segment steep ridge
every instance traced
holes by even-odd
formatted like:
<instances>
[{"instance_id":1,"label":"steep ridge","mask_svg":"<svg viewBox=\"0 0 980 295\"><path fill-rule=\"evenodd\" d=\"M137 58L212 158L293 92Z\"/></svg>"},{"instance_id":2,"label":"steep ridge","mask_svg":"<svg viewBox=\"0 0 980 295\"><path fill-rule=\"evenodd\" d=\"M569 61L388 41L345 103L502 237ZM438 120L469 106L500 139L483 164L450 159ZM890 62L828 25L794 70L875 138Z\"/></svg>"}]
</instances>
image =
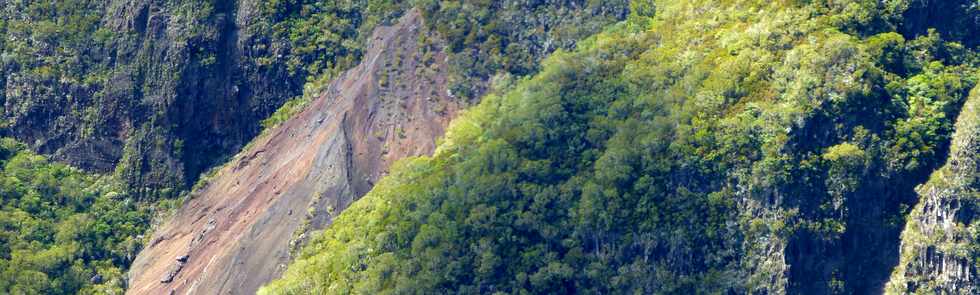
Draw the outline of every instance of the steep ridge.
<instances>
[{"instance_id":1,"label":"steep ridge","mask_svg":"<svg viewBox=\"0 0 980 295\"><path fill-rule=\"evenodd\" d=\"M391 161L404 157L431 153L436 145L435 141L459 108L446 89L446 58L439 46L421 46L417 40L425 31L418 11L412 11L401 18L395 26L378 28L371 39L362 64L335 79L318 98L303 111L260 137L227 165L164 224L158 227L150 242L135 260L130 271L129 294L165 294L169 292L203 294L250 294L280 273L290 258L290 252L305 239L307 232L324 227L332 221L333 216L369 190L385 172Z\"/></svg>"},{"instance_id":2,"label":"steep ridge","mask_svg":"<svg viewBox=\"0 0 980 295\"><path fill-rule=\"evenodd\" d=\"M980 208L980 113L980 88L975 88L958 119L947 164L933 175L929 182L919 188L921 199L910 215L909 220L902 235L901 260L893 274L886 291L890 294L925 293L946 294L975 294L980 291L977 285L980 273L980 219L976 216Z\"/></svg>"},{"instance_id":3,"label":"steep ridge","mask_svg":"<svg viewBox=\"0 0 980 295\"><path fill-rule=\"evenodd\" d=\"M947 156L953 119L977 82L977 65L963 45L941 37L960 35L933 31L903 35L894 30L914 1L793 2L721 1L656 1L656 14L647 19L635 17L546 60L540 73L497 95L487 96L453 123L435 155L404 162L309 244L280 279L261 289L264 294L502 293L753 294L874 294L882 291L897 260L905 207L916 203L915 184L923 183ZM959 49L961 58L947 54Z\"/></svg>"}]
</instances>

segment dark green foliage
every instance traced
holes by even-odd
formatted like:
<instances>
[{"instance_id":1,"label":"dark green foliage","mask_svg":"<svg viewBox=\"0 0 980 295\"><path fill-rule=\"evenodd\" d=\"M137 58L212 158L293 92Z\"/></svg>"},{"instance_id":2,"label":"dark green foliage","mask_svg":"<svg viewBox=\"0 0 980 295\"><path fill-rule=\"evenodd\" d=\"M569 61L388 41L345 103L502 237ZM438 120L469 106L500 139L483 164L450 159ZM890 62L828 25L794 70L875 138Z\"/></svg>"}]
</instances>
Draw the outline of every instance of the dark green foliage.
<instances>
[{"instance_id":1,"label":"dark green foliage","mask_svg":"<svg viewBox=\"0 0 980 295\"><path fill-rule=\"evenodd\" d=\"M301 72L300 77L321 78L320 75L327 73L335 74L355 65L360 59L366 39L376 25L395 19L407 8L407 1L386 0L321 1L299 0L265 1L263 10L272 26L271 37L289 41L289 57L284 61L290 71L294 73Z\"/></svg>"},{"instance_id":2,"label":"dark green foliage","mask_svg":"<svg viewBox=\"0 0 980 295\"><path fill-rule=\"evenodd\" d=\"M495 74L502 72L520 76L532 74L538 71L538 62L546 55L556 49L571 49L575 41L597 33L607 24L624 18L629 10L629 3L625 0L601 1L572 0L550 1L500 1L478 0L450 1L422 0L415 4L421 8L429 27L440 33L448 42L454 74L451 89L454 94L469 99L476 99L486 91L486 81ZM644 12L649 12L650 8L645 6Z\"/></svg>"},{"instance_id":3,"label":"dark green foliage","mask_svg":"<svg viewBox=\"0 0 980 295\"><path fill-rule=\"evenodd\" d=\"M50 163L47 159L24 150L23 146L8 138L0 139L0 195L0 294L61 294L121 292L123 287L124 271L139 249L141 236L148 227L152 211L119 193L121 187L108 178L88 175L76 169L60 164ZM97 285L92 282L97 274L100 278Z\"/></svg>"},{"instance_id":4,"label":"dark green foliage","mask_svg":"<svg viewBox=\"0 0 980 295\"><path fill-rule=\"evenodd\" d=\"M946 0L942 1L912 0L908 5L908 9L904 11L901 24L899 29L907 34L924 35L931 29L939 31L943 39L960 42L966 46L976 49L980 44L980 38L976 38L980 31L980 2L973 0Z\"/></svg>"},{"instance_id":5,"label":"dark green foliage","mask_svg":"<svg viewBox=\"0 0 980 295\"><path fill-rule=\"evenodd\" d=\"M284 106L261 124L268 127L288 118L328 79L359 62L371 28L400 16L411 4L421 8L427 25L449 45L454 94L470 100L482 96L494 74L535 75L491 95L455 122L436 156L406 161L309 245L284 278L263 291L273 293L702 293L864 293L880 291L899 255L899 234L906 212L918 200L914 190L947 156L953 125L968 91L977 84L979 4L970 0L751 1L747 0L681 1L408 1L384 0L167 1L151 5L140 1L4 1L0 13L0 102L5 106L0 131L26 141L31 148L94 170L114 171L122 184L50 162L8 139L0 142L0 293L99 293L122 289L121 278L149 222L150 208L132 200L175 196L201 172L225 158L259 132L258 120ZM575 40L608 29L575 49ZM95 273L103 276L103 284L90 284ZM542 65L541 57L564 48ZM307 81L306 97L283 103L301 94ZM605 27L629 15L627 23Z\"/></svg>"},{"instance_id":6,"label":"dark green foliage","mask_svg":"<svg viewBox=\"0 0 980 295\"><path fill-rule=\"evenodd\" d=\"M85 107L94 92L97 99L101 85L107 77L107 67L100 62L107 57L104 48L113 34L100 26L101 11L105 6L105 1L71 1L12 1L3 3L4 12L0 14L0 31L4 33L0 71L3 75L3 96L1 100L5 105L4 120L1 126L6 128L13 127L20 131L14 133L42 132L55 127L56 122L41 120L29 120L26 118L54 116L65 108L85 121L89 128L100 120L92 110ZM30 84L30 88L9 88L21 84ZM20 99L28 95L30 99Z\"/></svg>"},{"instance_id":7,"label":"dark green foliage","mask_svg":"<svg viewBox=\"0 0 980 295\"><path fill-rule=\"evenodd\" d=\"M268 23L270 37L288 42L289 55L283 61L273 56L260 58L260 64L282 63L296 79L304 79L308 81L302 95L289 100L261 123L264 128L269 128L283 122L302 109L306 104L317 96L323 87L336 75L354 66L359 62L371 33L376 26L392 21L403 13L408 7L408 1L388 0L329 1L305 1L288 0L266 2L263 7Z\"/></svg>"},{"instance_id":8,"label":"dark green foliage","mask_svg":"<svg viewBox=\"0 0 980 295\"><path fill-rule=\"evenodd\" d=\"M658 1L652 20L640 15L543 62L540 73L505 92L489 96L454 122L436 155L403 162L369 194L346 211L308 247L282 278L262 291L275 294L338 293L653 293L676 294L715 293L867 293L881 290L896 260L904 210L915 201L915 189L946 156L952 123L970 89L977 83L977 63L968 50L951 57L931 48L958 48L938 35L911 36L911 40L892 32L901 20L901 2L892 13L882 13L874 3L828 7L824 1Z\"/></svg>"},{"instance_id":9,"label":"dark green foliage","mask_svg":"<svg viewBox=\"0 0 980 295\"><path fill-rule=\"evenodd\" d=\"M121 276L140 243L138 236L147 230L151 204L172 204L205 169L221 162L259 132L259 119L284 106L261 124L268 128L301 109L304 101L318 94L321 86L338 73L358 63L372 28L399 17L411 4L404 0L322 1L292 0L272 1L120 1L59 0L53 1L8 1L0 4L0 56L0 103L4 104L0 133L25 141L29 148L91 171L114 172L113 178L90 176L38 156L29 156L23 146L4 150L17 170L0 188L12 192L4 195L4 230L17 231L25 221L37 227L23 227L27 234L5 234L0 246L3 293L40 293L109 292L122 287ZM520 25L535 24L534 32L484 17L476 27L489 23L506 30L506 44L517 51L468 57L469 61L483 65L491 58L495 67L466 74L475 81L488 78L514 55L514 74L530 74L541 57L557 48L570 48L576 39L592 34L626 14L623 0L610 7L568 0L557 4L481 5L480 12L515 18ZM425 21L435 28L442 22L470 22L436 13ZM106 283L95 287L87 283L98 272ZM53 236L68 224L78 224L77 231ZM470 41L458 43L474 49L483 43ZM452 42L466 35L442 36ZM537 11L525 16L527 6ZM306 95L286 103L287 98ZM547 9L560 7L556 14ZM465 12L474 7L464 4Z\"/></svg>"}]
</instances>

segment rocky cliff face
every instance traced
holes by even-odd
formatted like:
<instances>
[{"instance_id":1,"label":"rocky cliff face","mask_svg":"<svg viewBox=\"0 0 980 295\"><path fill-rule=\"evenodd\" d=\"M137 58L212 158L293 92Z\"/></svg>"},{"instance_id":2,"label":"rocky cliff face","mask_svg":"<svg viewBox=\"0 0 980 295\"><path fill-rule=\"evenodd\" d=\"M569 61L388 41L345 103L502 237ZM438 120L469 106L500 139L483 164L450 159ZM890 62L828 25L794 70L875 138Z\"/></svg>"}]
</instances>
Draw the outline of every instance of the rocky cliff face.
<instances>
[{"instance_id":1,"label":"rocky cliff face","mask_svg":"<svg viewBox=\"0 0 980 295\"><path fill-rule=\"evenodd\" d=\"M980 114L980 88L975 88L958 119L949 158L946 166L935 172L929 182L919 187L920 201L910 215L902 236L901 259L889 282L887 292L893 294L910 293L975 294L980 291L978 287L980 264L980 219L976 216L980 209Z\"/></svg>"},{"instance_id":2,"label":"rocky cliff face","mask_svg":"<svg viewBox=\"0 0 980 295\"><path fill-rule=\"evenodd\" d=\"M334 80L326 90L301 113L263 135L243 151L169 220L157 229L150 242L135 261L130 272L130 294L165 294L171 290L184 294L251 294L261 285L278 276L289 261L291 251L304 242L309 232L327 226L334 216L371 188L394 160L404 157L431 153L436 145L435 141L459 108L446 89L447 59L438 41L426 46L416 41L422 34L431 34L423 29L420 14L413 12L406 15L395 26L379 28L371 39L363 63Z\"/></svg>"},{"instance_id":3,"label":"rocky cliff face","mask_svg":"<svg viewBox=\"0 0 980 295\"><path fill-rule=\"evenodd\" d=\"M259 63L260 59L282 57L286 52L286 46L266 33L259 7L263 1L183 1L115 0L111 1L62 1L46 6L36 3L4 2L3 13L5 37L3 72L3 132L29 144L36 150L78 167L101 172L117 171L131 187L170 194L174 193L224 156L234 152L259 132L259 122L286 100L301 93L303 78L290 76L283 63Z\"/></svg>"},{"instance_id":4,"label":"rocky cliff face","mask_svg":"<svg viewBox=\"0 0 980 295\"><path fill-rule=\"evenodd\" d=\"M224 160L259 133L260 120L267 117L287 100L302 94L305 82L355 66L363 54L362 41L375 25L396 19L409 5L408 1L390 0L325 1L189 0L61 0L44 2L7 1L0 4L0 52L0 103L5 107L0 115L0 135L16 137L36 151L90 171L114 172L142 197L175 196L205 170ZM628 2L621 0L593 4L583 0L543 2L497 1L460 4L455 2L419 1L431 19L430 28L448 34L455 85L476 100L484 90L489 77L501 70L519 75L528 74L539 59L557 48L571 48L575 42L626 16Z\"/></svg>"}]
</instances>

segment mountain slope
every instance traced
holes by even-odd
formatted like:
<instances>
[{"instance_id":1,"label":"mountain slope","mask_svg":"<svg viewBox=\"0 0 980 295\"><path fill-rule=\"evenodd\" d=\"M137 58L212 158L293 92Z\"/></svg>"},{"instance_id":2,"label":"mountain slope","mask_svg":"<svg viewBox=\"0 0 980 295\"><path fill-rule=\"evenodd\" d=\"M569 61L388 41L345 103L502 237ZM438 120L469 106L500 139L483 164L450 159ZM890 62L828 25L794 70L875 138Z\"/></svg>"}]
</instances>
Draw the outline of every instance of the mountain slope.
<instances>
[{"instance_id":1,"label":"mountain slope","mask_svg":"<svg viewBox=\"0 0 980 295\"><path fill-rule=\"evenodd\" d=\"M424 32L418 12L410 12L393 27L383 27L376 31L366 52L363 63L340 76L329 85L321 96L294 117L271 130L246 149L179 210L168 223L157 228L151 241L134 262L131 271L130 294L161 294L170 290L206 294L254 292L261 284L274 278L290 258L290 251L310 229L321 228L330 222L334 213L344 209L358 196L363 195L386 170L390 160L407 156L431 153L435 146L435 139L459 107L446 90L446 59L437 46L428 62L423 59L424 51L416 41ZM188 255L187 261L177 262L174 258ZM161 283L161 278L168 277L171 282Z\"/></svg>"},{"instance_id":2,"label":"mountain slope","mask_svg":"<svg viewBox=\"0 0 980 295\"><path fill-rule=\"evenodd\" d=\"M0 2L0 248L0 294L120 293L251 293L278 276L262 293L735 293L977 293L978 255L975 128L980 61L980 2L973 0L760 1L756 0L663 1L309 0L51 0ZM194 191L186 190L209 167Z\"/></svg>"},{"instance_id":3,"label":"mountain slope","mask_svg":"<svg viewBox=\"0 0 980 295\"><path fill-rule=\"evenodd\" d=\"M316 144L348 142L366 154L353 156L350 190L337 192L349 198L323 210L311 210L294 235L322 226L349 201L363 194L390 159L431 150L444 122L440 118L453 114L457 104L473 103L490 84L491 76L522 75L532 71L540 58L557 48L572 48L576 40L626 16L627 1L411 1L383 0L323 1L318 0L252 1L179 0L175 1L129 1L55 0L51 1L8 1L0 3L0 105L0 135L14 137L35 151L83 169L89 174L114 174L106 178L124 184L115 196L124 205L118 214L137 221L100 224L99 232L129 233L124 250L115 242L79 237L64 242L87 249L68 261L81 263L78 270L62 271L57 260L38 263L31 275L44 275L57 284L71 284L62 292L126 287L119 277L145 242L168 243L143 237L153 212L165 212L185 199L189 184L203 171L228 158L261 130L279 125L321 97L329 82L362 61L372 29L396 19L414 4L420 8L426 33L415 40L400 38L398 49L415 42L422 52L384 54L384 71L359 77L376 80L343 83L363 85L357 106L348 111L368 117L349 117L346 122L365 136L342 140L332 132ZM275 199L262 190L229 196L214 190L199 198L216 202L203 207L235 206L242 198ZM324 154L337 153L331 148L275 138L293 146L266 145L291 156L322 149ZM219 280L230 282L214 288L255 288L267 271L250 281L228 270ZM262 263L279 260L284 251L278 243L261 240L258 249L276 248L249 258ZM467 80L468 96L438 103L428 100L453 96L444 85L465 85L455 80ZM28 234L7 247L18 250L25 244L49 245L52 241L43 235ZM5 281L4 290L31 290L46 281L38 279L36 285L29 280ZM51 206L82 214L102 208L68 202ZM296 173L332 174L311 163L301 163ZM20 267L26 256L0 254L0 262ZM183 220L169 220L168 229L183 223L197 231L201 225ZM301 181L284 176L284 184L269 181L273 187L293 185ZM221 222L249 224L245 214ZM79 274L98 274L106 279L86 281ZM260 227L258 233L277 235L276 227ZM250 170L259 179L276 169ZM333 180L301 180L322 187ZM0 189L20 190L16 183L2 183ZM427 106L438 115L418 113ZM452 41L452 49L444 49L443 39ZM191 269L200 259L190 259L186 264ZM113 255L111 263L105 263L104 252ZM298 200L311 198L308 194L296 193ZM343 108L323 109L319 111L344 112ZM173 266L173 257L159 264ZM420 59L402 63L401 57ZM372 122L386 126L358 126ZM39 165L37 173L48 171ZM415 121L399 125L399 120Z\"/></svg>"},{"instance_id":4,"label":"mountain slope","mask_svg":"<svg viewBox=\"0 0 980 295\"><path fill-rule=\"evenodd\" d=\"M209 168L226 160L260 132L260 122L290 99L302 95L307 87L314 93L332 77L360 63L366 41L375 26L392 21L415 2L396 0L321 1L317 0L264 1L248 0L225 1L205 0L154 1L148 0L58 0L50 1L6 1L0 4L0 49L5 57L0 64L0 103L5 107L0 115L0 134L26 142L34 151L95 173L115 172L134 194L147 199L177 196ZM500 70L520 75L528 73L542 55L557 48L569 48L578 39L625 15L625 0L592 3L582 0L538 2L514 1L418 1L424 12L454 44L452 49L453 79L474 82L465 92L474 101L486 87L485 81ZM461 15L471 15L479 21L456 18Z\"/></svg>"},{"instance_id":5,"label":"mountain slope","mask_svg":"<svg viewBox=\"0 0 980 295\"><path fill-rule=\"evenodd\" d=\"M980 291L977 284L980 267L980 223L976 215L980 207L980 164L980 117L977 112L980 107L980 88L975 88L958 118L949 158L946 165L934 173L929 182L918 189L921 198L910 215L902 236L902 255L898 266L893 274L887 290L889 294L920 293L972 294Z\"/></svg>"},{"instance_id":6,"label":"mountain slope","mask_svg":"<svg viewBox=\"0 0 980 295\"><path fill-rule=\"evenodd\" d=\"M282 121L228 164L163 225L159 226L149 244L133 264L130 294L150 294L168 291L204 293L221 292L250 293L279 274L291 257L290 252L306 242L307 233L327 226L332 218L369 190L386 171L392 161L403 157L430 154L448 122L467 100L453 96L450 80L465 77L489 86L491 77L459 73L459 59L481 64L510 55L495 51L470 57L468 48L498 46L481 39L467 40L454 50L448 48L438 27L427 22L439 22L443 7L437 5L424 11L412 10L393 27L380 27L370 39L361 64L336 78L323 90L309 89L320 94L313 100L292 102L266 122ZM511 50L519 50L531 61L558 47L571 47L579 33L553 37L550 32L582 23L607 23L623 15L624 2L610 2L601 9L572 0L550 3L496 2L464 7L464 11L479 10L489 14L507 11L525 11L522 21L539 27L496 26ZM498 80L506 81L511 73L505 69ZM470 30L483 30L484 23L474 23Z\"/></svg>"},{"instance_id":7,"label":"mountain slope","mask_svg":"<svg viewBox=\"0 0 980 295\"><path fill-rule=\"evenodd\" d=\"M953 119L978 79L975 48L956 42L966 28L936 24L970 22L978 15L967 0L953 5L967 10L962 18L929 18L928 22L905 23L905 17L933 10L927 1L858 1L847 3L803 3L779 1L656 1L656 15L640 15L545 61L541 73L498 95L491 95L454 121L436 155L403 162L308 245L282 277L259 292L275 294L418 293L811 293L879 293L898 259L903 208L916 202L915 185L923 182L946 156Z\"/></svg>"}]
</instances>

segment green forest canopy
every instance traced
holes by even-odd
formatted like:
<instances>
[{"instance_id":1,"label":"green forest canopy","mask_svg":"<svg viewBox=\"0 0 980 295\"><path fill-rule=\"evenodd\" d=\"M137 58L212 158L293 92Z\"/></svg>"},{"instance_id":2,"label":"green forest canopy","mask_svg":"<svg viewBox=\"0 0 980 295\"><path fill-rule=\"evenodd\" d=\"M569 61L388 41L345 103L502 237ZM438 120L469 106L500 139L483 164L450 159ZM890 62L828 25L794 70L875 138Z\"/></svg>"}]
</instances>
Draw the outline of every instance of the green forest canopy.
<instances>
[{"instance_id":1,"label":"green forest canopy","mask_svg":"<svg viewBox=\"0 0 980 295\"><path fill-rule=\"evenodd\" d=\"M26 151L24 146L7 137L0 140L0 230L0 294L100 294L123 291L125 270L139 249L143 233L148 229L153 210L134 201L120 193L121 186L108 177L91 175L65 165L51 162L44 157Z\"/></svg>"},{"instance_id":2,"label":"green forest canopy","mask_svg":"<svg viewBox=\"0 0 980 295\"><path fill-rule=\"evenodd\" d=\"M637 15L582 43L574 51L558 53L545 61L539 74L487 98L454 121L436 155L402 161L373 191L346 211L304 250L282 278L261 290L268 294L332 293L643 293L786 292L799 293L864 292L882 288L898 255L898 238L907 208L917 199L913 188L944 161L954 120L970 89L977 84L978 53L956 38L974 28L948 25L963 19L933 17L938 23L905 23L905 17L917 15L924 1L805 2L801 1L717 1L657 1L653 18ZM957 2L966 16L972 17L970 2Z\"/></svg>"}]
</instances>

